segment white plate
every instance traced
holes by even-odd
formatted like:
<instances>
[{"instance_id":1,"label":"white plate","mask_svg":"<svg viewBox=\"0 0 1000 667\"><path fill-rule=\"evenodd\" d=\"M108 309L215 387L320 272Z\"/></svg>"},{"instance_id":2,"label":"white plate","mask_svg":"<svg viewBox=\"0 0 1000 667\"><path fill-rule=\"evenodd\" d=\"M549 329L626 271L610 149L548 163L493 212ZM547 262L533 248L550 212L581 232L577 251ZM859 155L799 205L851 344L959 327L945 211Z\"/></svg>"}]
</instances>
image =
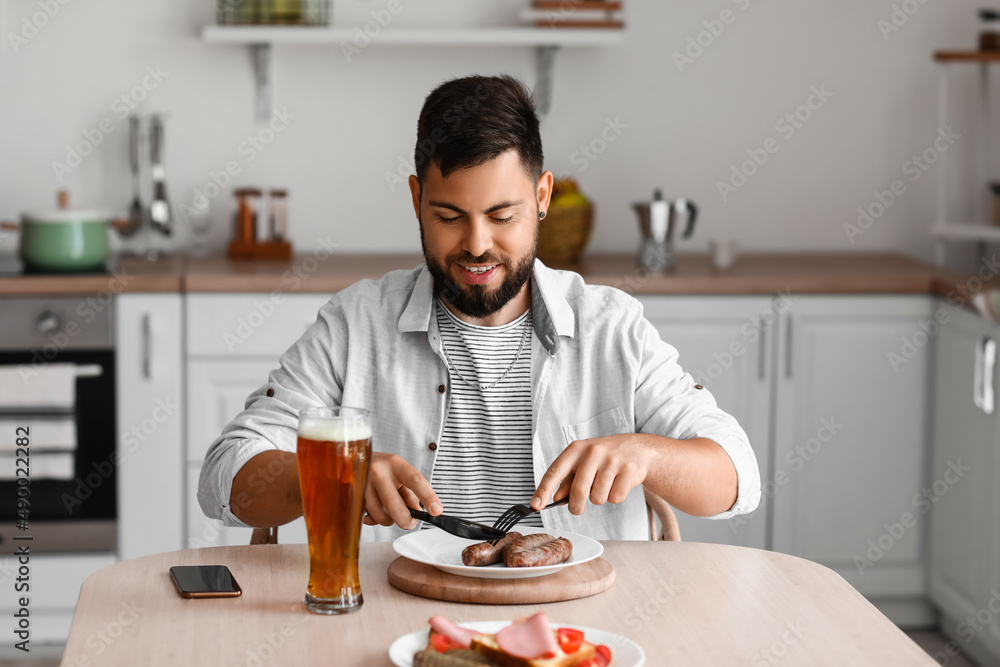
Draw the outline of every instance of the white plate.
<instances>
[{"instance_id":1,"label":"white plate","mask_svg":"<svg viewBox=\"0 0 1000 667\"><path fill-rule=\"evenodd\" d=\"M551 628L566 627L573 628L584 632L586 641L596 645L605 644L612 650L612 661L608 667L641 667L645 661L644 651L638 644L620 635L600 630L573 625L563 625L549 622ZM389 650L390 660L398 667L411 667L414 654L426 648L429 638L429 628L400 636L394 641ZM512 621L487 621L485 622L459 623L462 627L494 634Z\"/></svg>"},{"instance_id":2,"label":"white plate","mask_svg":"<svg viewBox=\"0 0 1000 667\"><path fill-rule=\"evenodd\" d=\"M589 537L575 533L526 527L518 531L526 535L544 532L557 537L564 537L572 542L573 550L571 558L563 563L547 566L509 568L500 563L484 567L463 566L461 554L464 548L477 542L454 536L436 528L412 532L398 538L393 543L394 550L400 555L415 561L427 564L447 573L476 578L511 579L543 576L557 572L567 567L580 564L598 558L604 552L601 543Z\"/></svg>"}]
</instances>

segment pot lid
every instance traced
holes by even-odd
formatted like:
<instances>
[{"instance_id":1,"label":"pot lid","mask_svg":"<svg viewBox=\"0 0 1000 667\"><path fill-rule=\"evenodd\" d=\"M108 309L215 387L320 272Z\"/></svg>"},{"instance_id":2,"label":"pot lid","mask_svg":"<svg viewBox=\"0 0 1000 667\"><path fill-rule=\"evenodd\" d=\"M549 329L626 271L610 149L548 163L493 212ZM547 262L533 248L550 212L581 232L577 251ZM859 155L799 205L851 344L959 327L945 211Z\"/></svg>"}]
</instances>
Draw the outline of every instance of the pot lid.
<instances>
[{"instance_id":1,"label":"pot lid","mask_svg":"<svg viewBox=\"0 0 1000 667\"><path fill-rule=\"evenodd\" d=\"M114 214L108 210L92 209L82 209L78 210L68 209L54 209L50 210L26 212L21 214L22 221L34 223L54 223L77 222L85 223L90 222L98 222L107 223L115 218Z\"/></svg>"}]
</instances>

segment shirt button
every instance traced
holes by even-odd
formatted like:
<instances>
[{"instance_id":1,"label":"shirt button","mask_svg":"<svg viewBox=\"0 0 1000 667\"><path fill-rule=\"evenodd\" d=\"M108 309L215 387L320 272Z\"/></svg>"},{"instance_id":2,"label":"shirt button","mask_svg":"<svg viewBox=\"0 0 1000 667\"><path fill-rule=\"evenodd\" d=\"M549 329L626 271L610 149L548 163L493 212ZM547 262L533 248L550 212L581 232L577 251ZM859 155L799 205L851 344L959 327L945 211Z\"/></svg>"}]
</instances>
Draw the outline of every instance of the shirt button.
<instances>
[{"instance_id":1,"label":"shirt button","mask_svg":"<svg viewBox=\"0 0 1000 667\"><path fill-rule=\"evenodd\" d=\"M446 391L446 387L444 384L440 384L442 385L439 385L438 390L439 393L444 394Z\"/></svg>"},{"instance_id":2,"label":"shirt button","mask_svg":"<svg viewBox=\"0 0 1000 667\"><path fill-rule=\"evenodd\" d=\"M432 442L428 444L428 449L431 451L436 451L437 447L438 447L436 443Z\"/></svg>"},{"instance_id":3,"label":"shirt button","mask_svg":"<svg viewBox=\"0 0 1000 667\"><path fill-rule=\"evenodd\" d=\"M702 385L698 384L697 384L693 387L698 390L703 390L704 388Z\"/></svg>"},{"instance_id":4,"label":"shirt button","mask_svg":"<svg viewBox=\"0 0 1000 667\"><path fill-rule=\"evenodd\" d=\"M274 391L273 388L268 388L266 392L266 394L268 397L272 397L274 395Z\"/></svg>"}]
</instances>

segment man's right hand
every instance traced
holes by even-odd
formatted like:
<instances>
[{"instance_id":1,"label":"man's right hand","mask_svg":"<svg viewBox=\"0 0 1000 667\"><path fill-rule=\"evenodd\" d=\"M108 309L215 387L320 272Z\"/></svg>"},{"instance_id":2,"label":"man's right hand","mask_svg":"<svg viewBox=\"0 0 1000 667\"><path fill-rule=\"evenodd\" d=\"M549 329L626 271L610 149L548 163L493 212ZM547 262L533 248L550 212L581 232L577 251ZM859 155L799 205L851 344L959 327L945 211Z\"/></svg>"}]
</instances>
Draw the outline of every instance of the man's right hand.
<instances>
[{"instance_id":1,"label":"man's right hand","mask_svg":"<svg viewBox=\"0 0 1000 667\"><path fill-rule=\"evenodd\" d=\"M373 453L365 499L367 514L364 518L364 524L388 526L396 525L408 530L416 526L417 522L409 513L408 508L420 509L422 504L431 515L439 515L444 511L440 500L425 477L402 457L394 454Z\"/></svg>"}]
</instances>

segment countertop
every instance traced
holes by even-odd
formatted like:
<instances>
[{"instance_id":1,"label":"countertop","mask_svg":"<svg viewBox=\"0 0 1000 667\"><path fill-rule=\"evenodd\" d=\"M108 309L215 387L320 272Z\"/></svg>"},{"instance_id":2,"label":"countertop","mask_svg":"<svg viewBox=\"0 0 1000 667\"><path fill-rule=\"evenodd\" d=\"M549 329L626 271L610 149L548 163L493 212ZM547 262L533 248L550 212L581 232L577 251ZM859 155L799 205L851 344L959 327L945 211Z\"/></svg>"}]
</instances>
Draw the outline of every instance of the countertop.
<instances>
[{"instance_id":1,"label":"countertop","mask_svg":"<svg viewBox=\"0 0 1000 667\"><path fill-rule=\"evenodd\" d=\"M864 253L743 254L728 271L716 271L707 255L681 255L672 274L652 274L637 267L633 254L590 254L574 265L551 265L580 273L588 283L614 286L632 294L748 295L787 292L800 294L843 293L871 294L884 293L932 294L946 296L953 291L980 287L974 279L900 254ZM0 295L11 296L137 292L234 292L333 293L365 278L377 279L390 270L414 268L424 260L421 254L345 254L321 256L299 255L290 260L231 260L223 256L196 258L173 256L151 262L135 258L122 258L116 263L113 275L52 276L47 275L0 276Z\"/></svg>"}]
</instances>

